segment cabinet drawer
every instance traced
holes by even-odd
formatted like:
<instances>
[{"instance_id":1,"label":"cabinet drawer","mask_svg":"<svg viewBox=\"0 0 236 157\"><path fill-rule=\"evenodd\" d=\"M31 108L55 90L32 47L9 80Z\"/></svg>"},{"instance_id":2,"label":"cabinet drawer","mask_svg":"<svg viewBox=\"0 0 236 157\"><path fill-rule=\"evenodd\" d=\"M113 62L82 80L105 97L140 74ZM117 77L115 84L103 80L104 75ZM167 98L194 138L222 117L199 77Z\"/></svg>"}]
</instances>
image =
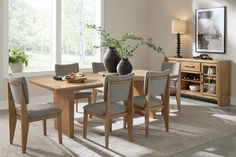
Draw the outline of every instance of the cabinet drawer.
<instances>
[{"instance_id":1,"label":"cabinet drawer","mask_svg":"<svg viewBox=\"0 0 236 157\"><path fill-rule=\"evenodd\" d=\"M182 71L191 71L200 72L200 63L188 62L181 62L181 67Z\"/></svg>"}]
</instances>

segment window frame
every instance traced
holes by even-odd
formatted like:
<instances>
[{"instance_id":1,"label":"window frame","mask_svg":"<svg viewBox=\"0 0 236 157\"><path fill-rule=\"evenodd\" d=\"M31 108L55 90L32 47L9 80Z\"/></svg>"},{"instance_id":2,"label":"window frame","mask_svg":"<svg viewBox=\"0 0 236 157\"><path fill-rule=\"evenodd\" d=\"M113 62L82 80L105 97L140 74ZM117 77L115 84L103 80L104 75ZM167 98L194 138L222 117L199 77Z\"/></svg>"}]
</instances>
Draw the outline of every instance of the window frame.
<instances>
[{"instance_id":1,"label":"window frame","mask_svg":"<svg viewBox=\"0 0 236 157\"><path fill-rule=\"evenodd\" d=\"M9 15L9 0L3 0L2 12L3 14L3 39L2 43L3 61L3 74L4 78L12 78L26 76L24 77L44 76L53 75L54 71L51 70L47 71L37 71L29 72L13 73L9 72L9 51L8 53L9 45L9 23L8 19ZM53 17L52 26L52 40L51 44L52 48L52 60L53 64L60 64L61 62L61 1L63 0L52 0L53 2L52 13ZM104 0L99 0L101 1L100 6L101 4L100 8L101 14L100 12L101 18L101 27L104 28L104 9L105 3L104 5ZM92 67L88 68L80 68L81 71L91 71ZM104 53L100 52L100 59L102 58L103 54Z\"/></svg>"}]
</instances>

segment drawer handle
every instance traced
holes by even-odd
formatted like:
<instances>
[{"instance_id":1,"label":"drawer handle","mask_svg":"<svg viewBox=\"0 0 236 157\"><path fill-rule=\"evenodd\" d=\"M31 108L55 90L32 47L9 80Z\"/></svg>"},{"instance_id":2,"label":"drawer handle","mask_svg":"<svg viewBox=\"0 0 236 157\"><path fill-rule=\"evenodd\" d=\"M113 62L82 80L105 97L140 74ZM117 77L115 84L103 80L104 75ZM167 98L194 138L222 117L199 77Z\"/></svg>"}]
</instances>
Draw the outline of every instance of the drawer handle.
<instances>
[{"instance_id":1,"label":"drawer handle","mask_svg":"<svg viewBox=\"0 0 236 157\"><path fill-rule=\"evenodd\" d=\"M185 65L185 67L190 68L195 68L195 66Z\"/></svg>"}]
</instances>

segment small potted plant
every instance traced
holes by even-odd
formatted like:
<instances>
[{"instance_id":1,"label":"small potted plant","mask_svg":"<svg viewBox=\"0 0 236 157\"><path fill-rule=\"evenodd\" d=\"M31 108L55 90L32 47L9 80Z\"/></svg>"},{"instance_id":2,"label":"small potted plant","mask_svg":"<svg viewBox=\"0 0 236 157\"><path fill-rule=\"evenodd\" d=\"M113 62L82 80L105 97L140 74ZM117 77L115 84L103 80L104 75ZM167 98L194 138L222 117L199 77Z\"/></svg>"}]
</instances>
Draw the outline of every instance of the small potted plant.
<instances>
[{"instance_id":1,"label":"small potted plant","mask_svg":"<svg viewBox=\"0 0 236 157\"><path fill-rule=\"evenodd\" d=\"M25 53L26 52L18 48L10 48L9 51L9 64L11 68L12 73L18 73L23 71L23 66L25 66L23 65L28 66L28 55Z\"/></svg>"}]
</instances>

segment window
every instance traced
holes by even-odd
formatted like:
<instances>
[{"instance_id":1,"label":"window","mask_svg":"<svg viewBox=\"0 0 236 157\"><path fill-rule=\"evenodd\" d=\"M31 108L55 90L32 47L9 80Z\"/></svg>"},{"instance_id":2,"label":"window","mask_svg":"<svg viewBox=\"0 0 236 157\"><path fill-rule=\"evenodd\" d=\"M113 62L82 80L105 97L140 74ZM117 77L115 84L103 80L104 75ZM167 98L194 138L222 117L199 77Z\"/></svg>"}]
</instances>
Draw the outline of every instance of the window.
<instances>
[{"instance_id":1,"label":"window","mask_svg":"<svg viewBox=\"0 0 236 157\"><path fill-rule=\"evenodd\" d=\"M97 35L95 31L90 29L86 27L86 24L95 24L99 25L97 18L101 18L97 14L99 15L100 8L99 5L98 0L62 0L62 13L61 28L62 32L61 39L61 50L62 56L61 60L63 64L64 63L79 62L81 67L89 67L93 61L99 60L99 55L93 47L93 45L96 45L97 39Z\"/></svg>"},{"instance_id":2,"label":"window","mask_svg":"<svg viewBox=\"0 0 236 157\"><path fill-rule=\"evenodd\" d=\"M9 48L19 48L25 51L29 57L29 63L27 67L26 67L24 71L39 71L52 70L53 65L52 60L52 51L51 47L52 39L52 0L10 0L9 3L9 44L8 42Z\"/></svg>"},{"instance_id":3,"label":"window","mask_svg":"<svg viewBox=\"0 0 236 157\"><path fill-rule=\"evenodd\" d=\"M7 23L8 35L8 48L20 48L26 51L29 56L29 62L28 67L24 68L24 72L53 71L55 63L59 63L66 64L75 62L79 62L81 68L86 68L91 67L91 62L96 61L100 61L100 50L93 49L93 45L99 45L100 39L95 31L87 28L85 24L95 24L101 27L102 0L32 0L8 0L8 19Z\"/></svg>"}]
</instances>

